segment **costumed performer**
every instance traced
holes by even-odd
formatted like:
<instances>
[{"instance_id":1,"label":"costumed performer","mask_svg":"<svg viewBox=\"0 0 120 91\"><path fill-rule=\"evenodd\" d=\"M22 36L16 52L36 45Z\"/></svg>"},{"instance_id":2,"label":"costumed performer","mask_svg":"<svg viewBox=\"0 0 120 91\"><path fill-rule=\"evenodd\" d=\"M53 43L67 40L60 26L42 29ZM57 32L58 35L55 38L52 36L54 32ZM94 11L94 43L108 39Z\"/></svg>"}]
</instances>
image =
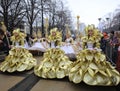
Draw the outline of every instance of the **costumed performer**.
<instances>
[{"instance_id":1,"label":"costumed performer","mask_svg":"<svg viewBox=\"0 0 120 91\"><path fill-rule=\"evenodd\" d=\"M42 35L40 30L38 30L37 33L37 37L33 39L32 38L33 43L32 47L29 48L29 50L37 50L43 52L44 52L48 49L46 48L49 48L49 44L47 43L45 38L42 38ZM36 36L35 33L34 36Z\"/></svg>"},{"instance_id":2,"label":"costumed performer","mask_svg":"<svg viewBox=\"0 0 120 91\"><path fill-rule=\"evenodd\" d=\"M96 85L107 86L118 85L120 81L120 75L118 71L111 65L111 63L106 60L106 56L102 53L100 49L99 50L100 46L99 39L95 37L96 33L95 35L96 30L94 26L92 25L88 25L85 30L86 34L87 35L82 38L83 44L83 50L78 53L77 57L77 61L74 62L72 66L72 68L69 73L69 80L75 83L80 83L82 81L89 85Z\"/></svg>"},{"instance_id":3,"label":"costumed performer","mask_svg":"<svg viewBox=\"0 0 120 91\"><path fill-rule=\"evenodd\" d=\"M57 28L55 28L51 30L50 33L51 33L49 37L51 45L51 49L50 47L44 54L43 59L40 64L41 65L37 65L34 69L34 71L35 75L36 75L43 78L52 78L50 79L55 78L61 79L64 78L66 76L68 76L68 73L72 63L69 59L65 54L64 51L59 48L60 43L62 38L61 37L59 32L57 32Z\"/></svg>"},{"instance_id":4,"label":"costumed performer","mask_svg":"<svg viewBox=\"0 0 120 91\"><path fill-rule=\"evenodd\" d=\"M21 34L20 29L15 29L17 30L13 30L13 35L11 36L11 40L13 45L11 46L13 46L11 50L9 51L9 55L5 58L5 62L4 60L0 65L0 69L3 73L4 72L6 71L11 73L12 72L18 71L19 72L27 70L29 70L35 66L37 62L35 58L34 59L31 53L30 54L28 50L24 48L24 39L25 37L24 33L22 33Z\"/></svg>"},{"instance_id":5,"label":"costumed performer","mask_svg":"<svg viewBox=\"0 0 120 91\"><path fill-rule=\"evenodd\" d=\"M71 33L69 29L67 27L66 30L67 28L66 33L66 38L64 43L62 47L61 45L61 49L65 52L66 55L76 54L75 53L73 45L74 41L72 37L71 38Z\"/></svg>"},{"instance_id":6,"label":"costumed performer","mask_svg":"<svg viewBox=\"0 0 120 91\"><path fill-rule=\"evenodd\" d=\"M7 32L6 27L4 23L5 22L0 22L0 52L3 52L7 54L7 56L11 47L10 44L10 40L8 36L8 30Z\"/></svg>"}]
</instances>

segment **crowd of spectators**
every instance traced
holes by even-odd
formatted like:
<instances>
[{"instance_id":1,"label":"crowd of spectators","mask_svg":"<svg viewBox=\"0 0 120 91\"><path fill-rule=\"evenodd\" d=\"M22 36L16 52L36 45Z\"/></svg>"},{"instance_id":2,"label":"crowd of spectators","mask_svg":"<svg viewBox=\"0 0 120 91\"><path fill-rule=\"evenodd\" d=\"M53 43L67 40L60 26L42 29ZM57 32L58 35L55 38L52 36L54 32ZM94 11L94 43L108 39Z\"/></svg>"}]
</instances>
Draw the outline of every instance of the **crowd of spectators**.
<instances>
[{"instance_id":1,"label":"crowd of spectators","mask_svg":"<svg viewBox=\"0 0 120 91\"><path fill-rule=\"evenodd\" d=\"M116 66L119 72L120 70L120 31L111 31L110 33L106 33L106 32L103 33L103 37L101 39L101 47L102 51L106 54L106 56L111 63L112 61L112 64Z\"/></svg>"}]
</instances>

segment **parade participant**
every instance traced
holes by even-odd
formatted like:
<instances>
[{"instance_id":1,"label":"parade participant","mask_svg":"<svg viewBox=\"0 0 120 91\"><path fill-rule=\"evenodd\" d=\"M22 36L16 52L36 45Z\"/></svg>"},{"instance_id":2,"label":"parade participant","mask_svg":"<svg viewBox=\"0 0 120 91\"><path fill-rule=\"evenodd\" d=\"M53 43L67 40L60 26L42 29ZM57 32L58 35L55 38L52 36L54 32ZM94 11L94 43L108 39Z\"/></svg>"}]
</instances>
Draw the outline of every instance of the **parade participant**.
<instances>
[{"instance_id":1,"label":"parade participant","mask_svg":"<svg viewBox=\"0 0 120 91\"><path fill-rule=\"evenodd\" d=\"M103 53L107 54L106 51L107 48L105 47L107 46L108 34L105 32L103 32L103 36L101 37L100 46L101 50L102 48Z\"/></svg>"},{"instance_id":2,"label":"parade participant","mask_svg":"<svg viewBox=\"0 0 120 91\"><path fill-rule=\"evenodd\" d=\"M99 39L95 37L98 37L96 36L95 36L96 31L94 30L96 30L94 26L92 25L88 25L88 26L85 30L86 34L87 35L82 38L83 44L83 50L78 53L77 57L77 61L74 62L71 69L69 73L69 80L74 82L75 83L80 83L82 81L89 85L95 85L108 86L115 85L119 84L120 80L120 75L118 71L112 66L110 62L106 61L106 56L102 53L100 49L99 50L100 46Z\"/></svg>"},{"instance_id":3,"label":"parade participant","mask_svg":"<svg viewBox=\"0 0 120 91\"><path fill-rule=\"evenodd\" d=\"M0 52L4 52L8 54L9 50L10 50L10 46L9 46L7 41L5 37L5 35L2 29L0 29Z\"/></svg>"},{"instance_id":4,"label":"parade participant","mask_svg":"<svg viewBox=\"0 0 120 91\"><path fill-rule=\"evenodd\" d=\"M117 57L116 66L117 69L120 73L120 32L119 30L117 35L118 37L118 53Z\"/></svg>"},{"instance_id":5,"label":"parade participant","mask_svg":"<svg viewBox=\"0 0 120 91\"><path fill-rule=\"evenodd\" d=\"M117 31L113 31L113 37L112 37L110 42L112 49L112 60L114 64L116 64L118 53L118 49L119 45L118 40L119 35L118 37L118 32Z\"/></svg>"},{"instance_id":6,"label":"parade participant","mask_svg":"<svg viewBox=\"0 0 120 91\"><path fill-rule=\"evenodd\" d=\"M47 43L45 38L42 38L42 35L40 30L38 30L37 35L38 36L34 38L36 39L32 39L33 43L32 47L29 48L29 50L35 50L43 52L45 52L49 46L48 43ZM34 36L35 36L35 35L34 34Z\"/></svg>"},{"instance_id":7,"label":"parade participant","mask_svg":"<svg viewBox=\"0 0 120 91\"><path fill-rule=\"evenodd\" d=\"M66 55L71 56L69 55L75 54L75 53L73 45L74 41L72 37L71 38L71 33L69 29L67 29L66 32L66 38L64 43L62 47L61 45L61 49L65 52Z\"/></svg>"},{"instance_id":8,"label":"parade participant","mask_svg":"<svg viewBox=\"0 0 120 91\"><path fill-rule=\"evenodd\" d=\"M49 39L49 43L50 41L51 46L44 54L43 59L40 64L41 65L37 65L34 70L35 75L36 75L43 78L49 78L53 79L51 78L56 78L60 79L66 77L64 76L68 76L68 71L69 73L70 66L72 63L69 59L65 54L63 50L61 50L59 45L60 45L61 40L62 40L60 32L57 31L57 28L53 28L50 32Z\"/></svg>"},{"instance_id":9,"label":"parade participant","mask_svg":"<svg viewBox=\"0 0 120 91\"><path fill-rule=\"evenodd\" d=\"M8 54L11 47L10 45L10 41L7 34L9 33L6 31L6 27L3 22L0 22L0 51L5 53Z\"/></svg>"},{"instance_id":10,"label":"parade participant","mask_svg":"<svg viewBox=\"0 0 120 91\"><path fill-rule=\"evenodd\" d=\"M24 47L25 49L29 49L30 45L29 47L28 41L29 43L28 38L28 34L26 34L24 30L23 30L19 32L23 33L24 37L25 35L24 42Z\"/></svg>"},{"instance_id":11,"label":"parade participant","mask_svg":"<svg viewBox=\"0 0 120 91\"><path fill-rule=\"evenodd\" d=\"M31 47L32 47L37 40L37 35L35 31L33 31L32 34L33 35L29 37L30 48Z\"/></svg>"},{"instance_id":12,"label":"parade participant","mask_svg":"<svg viewBox=\"0 0 120 91\"><path fill-rule=\"evenodd\" d=\"M14 30L13 31L13 35L11 36L12 46L13 46L11 50L9 51L9 55L5 58L5 62L4 60L0 65L0 69L3 73L4 72L6 71L11 73L12 72L18 71L20 72L22 71L29 70L35 66L37 62L36 59L34 59L31 53L30 54L28 50L24 48L24 39L25 37L24 33L22 33L21 34L20 29L16 29Z\"/></svg>"}]
</instances>

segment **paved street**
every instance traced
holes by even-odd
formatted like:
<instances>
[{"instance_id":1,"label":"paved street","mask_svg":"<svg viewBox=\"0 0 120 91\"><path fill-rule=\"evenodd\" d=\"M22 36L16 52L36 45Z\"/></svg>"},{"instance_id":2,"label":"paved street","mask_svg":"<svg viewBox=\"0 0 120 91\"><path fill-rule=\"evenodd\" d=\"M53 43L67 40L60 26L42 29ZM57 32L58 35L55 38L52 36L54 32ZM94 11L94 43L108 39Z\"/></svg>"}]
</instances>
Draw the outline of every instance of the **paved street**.
<instances>
[{"instance_id":1,"label":"paved street","mask_svg":"<svg viewBox=\"0 0 120 91\"><path fill-rule=\"evenodd\" d=\"M0 86L1 90L0 91L116 91L120 91L118 87L117 90L116 89L116 87L112 86L104 87L106 86L89 86L83 83L77 84L75 84L71 82L69 82L68 78L61 79L57 80L59 79L50 80L52 79L45 79L35 76L33 72L33 68L32 70L19 73L18 72L12 73L4 73L0 72ZM43 58L38 56L34 58L38 59L38 63L41 61L39 60Z\"/></svg>"}]
</instances>

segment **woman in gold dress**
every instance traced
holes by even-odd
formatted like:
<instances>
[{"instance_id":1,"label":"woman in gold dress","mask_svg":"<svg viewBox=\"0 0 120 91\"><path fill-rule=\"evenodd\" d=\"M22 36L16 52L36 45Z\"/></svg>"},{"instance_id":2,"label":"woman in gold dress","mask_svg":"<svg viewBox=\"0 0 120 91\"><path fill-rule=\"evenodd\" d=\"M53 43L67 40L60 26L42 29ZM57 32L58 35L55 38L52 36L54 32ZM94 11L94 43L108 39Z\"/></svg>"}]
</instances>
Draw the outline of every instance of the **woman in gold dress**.
<instances>
[{"instance_id":1,"label":"woman in gold dress","mask_svg":"<svg viewBox=\"0 0 120 91\"><path fill-rule=\"evenodd\" d=\"M49 48L49 44L47 42L46 38L42 38L42 35L40 30L38 30L36 35L35 31L34 34L35 38L30 40L34 43L33 44L29 49L30 51L34 50L32 51L37 51L44 52Z\"/></svg>"},{"instance_id":2,"label":"woman in gold dress","mask_svg":"<svg viewBox=\"0 0 120 91\"><path fill-rule=\"evenodd\" d=\"M24 39L26 35L24 33L20 32L20 29L15 29L13 32L13 36L11 36L12 46L11 50L9 51L9 55L5 58L5 62L4 60L0 65L0 71L4 72L6 71L11 73L12 72L18 71L19 72L27 70L29 70L35 66L37 62L36 59L34 59L31 53L30 54L28 50L24 48Z\"/></svg>"},{"instance_id":3,"label":"woman in gold dress","mask_svg":"<svg viewBox=\"0 0 120 91\"><path fill-rule=\"evenodd\" d=\"M100 45L99 40L100 42L100 35L101 35L99 31L97 31L93 25L88 25L88 28L87 26L85 30L86 34L87 35L82 38L83 50L80 51L77 56L77 61L74 62L71 69L69 73L69 80L75 83L80 83L82 81L89 85L97 85L108 86L115 85L119 84L120 80L120 75L118 71L111 65L111 63L106 60L106 56L101 52ZM98 37L99 34L99 39Z\"/></svg>"},{"instance_id":4,"label":"woman in gold dress","mask_svg":"<svg viewBox=\"0 0 120 91\"><path fill-rule=\"evenodd\" d=\"M61 36L60 32L58 32L57 28L55 28L50 31L49 40L51 46L52 47L48 49L44 54L43 59L40 64L41 65L37 65L34 70L35 75L36 75L43 78L49 78L53 79L51 78L56 78L60 79L66 77L64 76L68 76L68 73L72 63L67 56L66 57L64 51L60 49L59 45L60 45L62 39Z\"/></svg>"}]
</instances>

